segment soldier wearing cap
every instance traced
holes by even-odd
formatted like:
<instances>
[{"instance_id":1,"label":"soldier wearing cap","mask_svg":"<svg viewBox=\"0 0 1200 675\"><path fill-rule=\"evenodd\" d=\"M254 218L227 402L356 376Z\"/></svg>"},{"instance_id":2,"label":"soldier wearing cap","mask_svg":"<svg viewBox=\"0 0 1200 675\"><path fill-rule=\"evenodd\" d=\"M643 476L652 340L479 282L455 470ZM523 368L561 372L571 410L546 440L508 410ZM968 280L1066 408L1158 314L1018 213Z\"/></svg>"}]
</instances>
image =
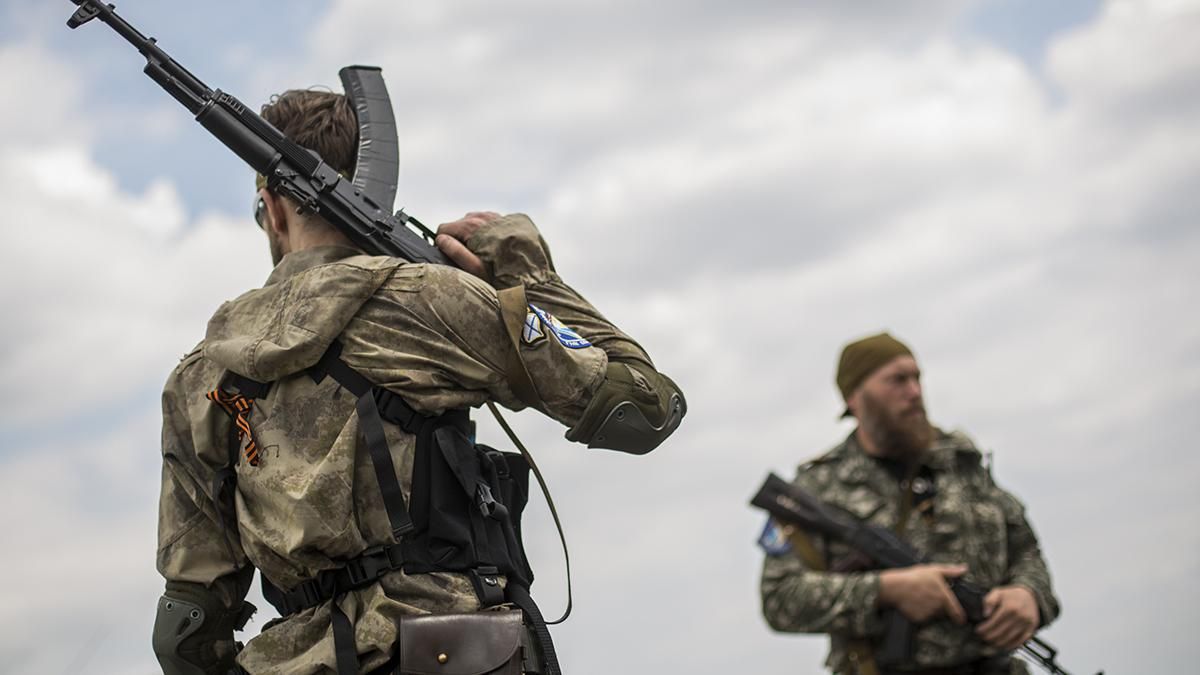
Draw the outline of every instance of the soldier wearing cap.
<instances>
[{"instance_id":1,"label":"soldier wearing cap","mask_svg":"<svg viewBox=\"0 0 1200 675\"><path fill-rule=\"evenodd\" d=\"M933 562L909 568L878 571L849 547L814 534L791 530L782 532L771 522L762 540L766 555L761 584L763 614L773 629L784 632L829 633L831 646L826 666L839 675L875 675L882 672L873 657L883 632L882 611L893 607L917 625L910 662L888 667L903 673L996 675L1028 672L1023 662L1010 653L1060 613L1037 539L1018 500L995 484L972 441L960 432L946 433L928 422L923 402L919 368L910 348L884 332L847 344L841 355L835 380L847 406L844 415L856 417L858 428L829 452L800 466L795 484L867 522L894 530ZM984 601L986 620L975 626L966 623L964 612L946 582L959 576L991 590Z\"/></svg>"}]
</instances>

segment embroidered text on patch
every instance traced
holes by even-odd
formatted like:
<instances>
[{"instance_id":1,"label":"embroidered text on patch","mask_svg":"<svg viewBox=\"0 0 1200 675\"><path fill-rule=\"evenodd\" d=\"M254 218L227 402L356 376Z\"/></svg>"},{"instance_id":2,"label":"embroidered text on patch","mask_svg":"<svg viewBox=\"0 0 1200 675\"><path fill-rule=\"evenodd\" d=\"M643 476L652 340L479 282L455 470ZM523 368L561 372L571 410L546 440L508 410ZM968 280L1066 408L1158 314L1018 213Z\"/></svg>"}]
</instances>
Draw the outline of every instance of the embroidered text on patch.
<instances>
[{"instance_id":1,"label":"embroidered text on patch","mask_svg":"<svg viewBox=\"0 0 1200 675\"><path fill-rule=\"evenodd\" d=\"M563 346L573 349L579 349L590 347L591 343L572 329L564 325L552 315L530 303L529 308L535 314L540 321L541 327L549 330ZM529 323L527 318L526 329L528 330Z\"/></svg>"}]
</instances>

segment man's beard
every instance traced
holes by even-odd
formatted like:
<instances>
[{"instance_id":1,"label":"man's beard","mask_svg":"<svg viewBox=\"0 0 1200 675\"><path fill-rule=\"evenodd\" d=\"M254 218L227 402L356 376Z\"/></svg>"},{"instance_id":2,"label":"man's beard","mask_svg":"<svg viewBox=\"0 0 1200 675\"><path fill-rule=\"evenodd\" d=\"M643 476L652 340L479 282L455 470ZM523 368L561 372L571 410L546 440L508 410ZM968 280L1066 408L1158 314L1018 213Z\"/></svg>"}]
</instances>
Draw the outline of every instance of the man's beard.
<instances>
[{"instance_id":1,"label":"man's beard","mask_svg":"<svg viewBox=\"0 0 1200 675\"><path fill-rule=\"evenodd\" d=\"M278 265L283 257L282 245L279 236L272 231L268 230L267 234L268 238L270 252L272 259L274 265Z\"/></svg>"},{"instance_id":2,"label":"man's beard","mask_svg":"<svg viewBox=\"0 0 1200 675\"><path fill-rule=\"evenodd\" d=\"M863 391L860 425L879 450L889 457L900 459L918 456L929 447L933 439L933 428L926 417L923 402L919 399L899 414L893 415L867 393Z\"/></svg>"}]
</instances>

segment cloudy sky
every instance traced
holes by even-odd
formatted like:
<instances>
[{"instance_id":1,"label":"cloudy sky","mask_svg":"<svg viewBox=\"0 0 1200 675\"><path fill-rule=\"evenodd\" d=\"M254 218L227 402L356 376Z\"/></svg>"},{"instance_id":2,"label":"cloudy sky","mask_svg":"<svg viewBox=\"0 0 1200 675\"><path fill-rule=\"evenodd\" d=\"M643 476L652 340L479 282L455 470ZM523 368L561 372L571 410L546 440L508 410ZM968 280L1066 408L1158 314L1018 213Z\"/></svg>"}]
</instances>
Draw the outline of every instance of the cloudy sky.
<instances>
[{"instance_id":1,"label":"cloudy sky","mask_svg":"<svg viewBox=\"0 0 1200 675\"><path fill-rule=\"evenodd\" d=\"M942 426L963 428L994 454L994 475L1026 502L1056 579L1064 616L1044 634L1073 673L1185 672L1193 667L1200 616L1200 459L1195 451L1200 405L1200 126L1200 3L1196 0L983 0L744 2L294 0L286 4L124 0L118 10L203 79L255 105L282 88L337 83L336 69L352 62L384 67L402 133L401 207L433 224L476 209L528 212L541 225L564 276L639 340L687 391L691 411L680 431L655 454L640 459L571 446L553 423L528 413L513 420L541 460L566 525L574 566L575 614L555 632L564 668L573 675L675 673L819 673L824 638L772 635L758 615L756 537L763 519L745 504L768 469L786 474L848 433L832 381L836 354L846 340L885 328L912 343L924 367L929 412ZM252 175L142 74L138 55L99 22L68 32L69 2L0 0L0 315L0 531L8 554L0 564L0 673L155 673L148 637L161 584L153 565L158 474L158 389L175 360L199 340L211 311L270 272L266 246L250 218ZM527 531L547 615L565 602L561 555L547 515L534 505ZM481 420L483 437L501 444L495 425Z\"/></svg>"}]
</instances>

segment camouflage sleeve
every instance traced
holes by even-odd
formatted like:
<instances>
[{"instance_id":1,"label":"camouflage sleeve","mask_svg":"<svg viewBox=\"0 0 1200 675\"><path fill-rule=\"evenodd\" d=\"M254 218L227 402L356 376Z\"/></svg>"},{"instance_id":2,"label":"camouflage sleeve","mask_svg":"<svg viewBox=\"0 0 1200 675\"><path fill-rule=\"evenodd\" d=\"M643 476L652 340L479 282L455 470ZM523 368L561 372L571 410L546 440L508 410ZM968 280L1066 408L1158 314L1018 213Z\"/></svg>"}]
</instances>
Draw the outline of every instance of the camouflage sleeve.
<instances>
[{"instance_id":1,"label":"camouflage sleeve","mask_svg":"<svg viewBox=\"0 0 1200 675\"><path fill-rule=\"evenodd\" d=\"M488 280L497 290L524 284L528 302L547 311L606 353L611 361L638 363L653 369L650 358L640 345L614 325L583 297L560 278L555 269L548 246L530 219L523 214L512 214L495 221L475 234L468 242L469 248L483 260L488 271Z\"/></svg>"},{"instance_id":2,"label":"camouflage sleeve","mask_svg":"<svg viewBox=\"0 0 1200 675\"><path fill-rule=\"evenodd\" d=\"M242 628L255 608L244 601L253 577L253 567L248 564L235 532L226 533L217 525L216 514L204 485L212 486L212 455L223 456L226 449L213 447L197 448L197 439L209 439L208 433L195 434L188 406L194 400L203 401L203 392L189 391L182 379L200 360L199 350L188 356L173 373L163 393L162 476L159 510L157 568L166 581L164 593L158 604L151 643L164 673L233 672L238 647L233 632ZM198 624L180 623L178 607L191 607L193 613L201 612Z\"/></svg>"},{"instance_id":3,"label":"camouflage sleeve","mask_svg":"<svg viewBox=\"0 0 1200 675\"><path fill-rule=\"evenodd\" d=\"M1040 548L1038 540L1026 517L1023 504L1011 494L997 488L1000 493L1000 502L1004 511L1006 523L1009 566L1007 584L1024 586L1034 594L1039 610L1042 627L1048 625L1058 616L1060 609L1059 602L1053 592L1051 577Z\"/></svg>"},{"instance_id":4,"label":"camouflage sleeve","mask_svg":"<svg viewBox=\"0 0 1200 675\"><path fill-rule=\"evenodd\" d=\"M883 629L876 606L879 588L878 572L846 573L821 572L810 569L792 553L766 556L761 581L762 611L767 622L775 631L810 633L837 633L852 637L864 637L877 634Z\"/></svg>"},{"instance_id":5,"label":"camouflage sleeve","mask_svg":"<svg viewBox=\"0 0 1200 675\"><path fill-rule=\"evenodd\" d=\"M417 408L433 413L495 401L514 410L531 405L570 428L567 439L594 444L617 437L599 433L613 408L627 402L637 406L649 431L641 437L631 433L606 446L630 452L646 452L673 431L687 406L673 381L656 371L644 351L556 276L545 245L528 218L519 215L502 218L477 232L466 244L486 262L491 280L480 279L454 267L435 265L400 265L345 327L343 359L374 382L403 395ZM504 290L524 285L524 298ZM636 419L622 409L616 419Z\"/></svg>"},{"instance_id":6,"label":"camouflage sleeve","mask_svg":"<svg viewBox=\"0 0 1200 675\"><path fill-rule=\"evenodd\" d=\"M409 396L409 402L427 412L438 413L448 409L477 406L491 399L513 410L527 406L508 376L514 347L502 315L497 291L484 281L456 268L437 265L402 265L364 305L343 332L345 361L377 384ZM603 350L548 330L527 331L518 354L535 390L537 408L567 426L576 422L604 377L608 359Z\"/></svg>"},{"instance_id":7,"label":"camouflage sleeve","mask_svg":"<svg viewBox=\"0 0 1200 675\"><path fill-rule=\"evenodd\" d=\"M162 478L159 506L157 569L167 581L196 583L207 585L219 584L221 579L246 566L247 562L235 532L224 533L208 494L212 484L213 470L199 456L193 438L192 426L188 412L189 402L195 397L203 402L204 392L186 393L183 381L184 373L200 360L199 351L187 357L174 372L163 393ZM225 590L230 606L241 602L242 598L233 588Z\"/></svg>"},{"instance_id":8,"label":"camouflage sleeve","mask_svg":"<svg viewBox=\"0 0 1200 675\"><path fill-rule=\"evenodd\" d=\"M644 349L607 319L590 303L560 278L554 267L549 248L530 219L522 214L513 214L499 219L475 233L466 245L484 261L490 283L497 289L523 286L530 316L520 318L528 324L554 333L556 324L568 327L568 336L581 337L589 344L603 351L608 361L601 384L593 391L589 401L567 433L568 440L639 454L651 451L675 430L686 413L686 401L679 386L666 375L658 371Z\"/></svg>"}]
</instances>

